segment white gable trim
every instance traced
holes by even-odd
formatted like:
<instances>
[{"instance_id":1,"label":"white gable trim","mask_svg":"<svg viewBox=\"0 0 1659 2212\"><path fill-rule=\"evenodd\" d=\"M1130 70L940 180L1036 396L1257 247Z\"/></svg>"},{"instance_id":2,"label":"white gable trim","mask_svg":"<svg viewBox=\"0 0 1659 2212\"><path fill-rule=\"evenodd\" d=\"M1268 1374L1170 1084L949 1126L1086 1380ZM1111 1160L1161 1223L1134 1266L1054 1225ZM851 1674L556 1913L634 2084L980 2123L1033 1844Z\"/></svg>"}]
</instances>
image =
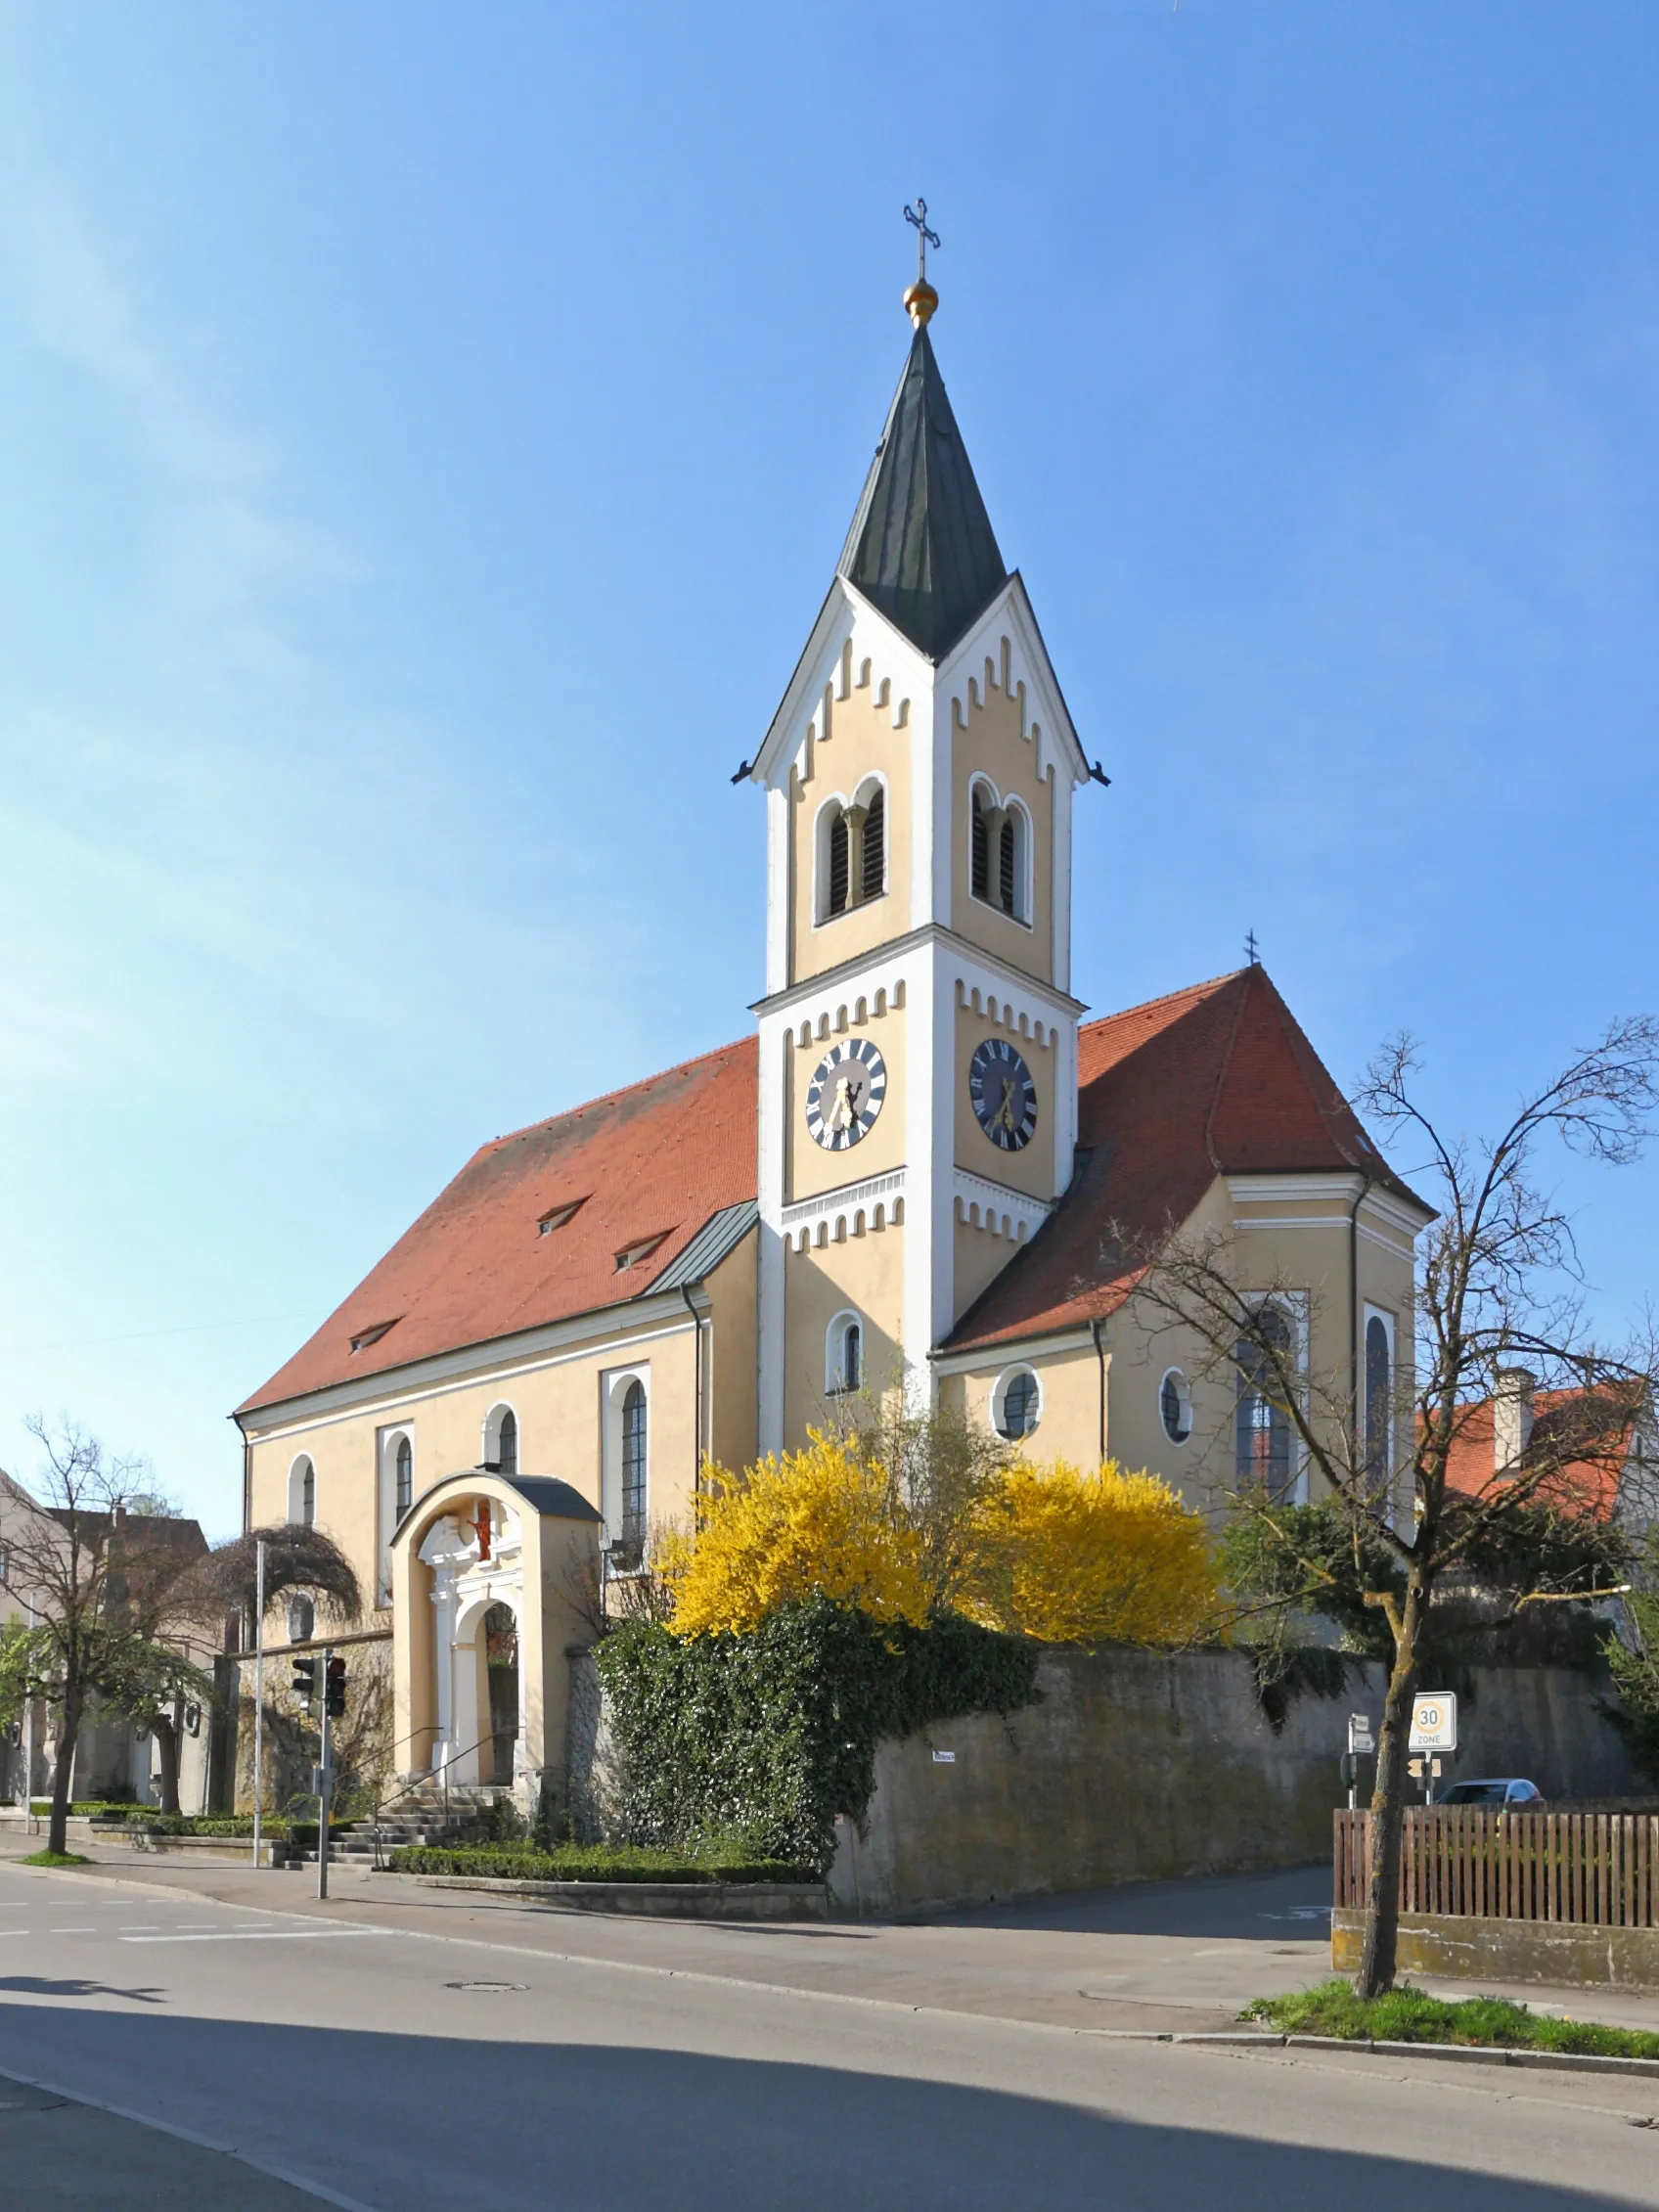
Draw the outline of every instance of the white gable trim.
<instances>
[{"instance_id":1,"label":"white gable trim","mask_svg":"<svg viewBox=\"0 0 1659 2212\"><path fill-rule=\"evenodd\" d=\"M977 695L984 661L991 660L998 681L1020 705L1020 735L1036 742L1039 779L1045 779L1053 767L1062 764L1075 788L1089 782L1090 770L1020 576L1015 572L938 665L935 678L939 700L949 700L964 723Z\"/></svg>"}]
</instances>

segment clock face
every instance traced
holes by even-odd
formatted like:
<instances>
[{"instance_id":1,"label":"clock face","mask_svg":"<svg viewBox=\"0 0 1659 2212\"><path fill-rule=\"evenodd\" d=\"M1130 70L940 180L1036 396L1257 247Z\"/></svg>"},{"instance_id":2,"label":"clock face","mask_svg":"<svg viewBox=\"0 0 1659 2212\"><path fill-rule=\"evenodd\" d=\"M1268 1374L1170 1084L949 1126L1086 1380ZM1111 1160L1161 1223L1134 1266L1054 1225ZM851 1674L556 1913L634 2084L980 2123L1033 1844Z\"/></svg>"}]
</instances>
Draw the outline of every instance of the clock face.
<instances>
[{"instance_id":1,"label":"clock face","mask_svg":"<svg viewBox=\"0 0 1659 2212\"><path fill-rule=\"evenodd\" d=\"M857 1144L874 1124L880 1110L886 1085L886 1071L881 1056L873 1043L860 1039L833 1046L820 1062L809 1085L804 1111L809 1133L820 1146L830 1151L846 1150Z\"/></svg>"},{"instance_id":2,"label":"clock face","mask_svg":"<svg viewBox=\"0 0 1659 2212\"><path fill-rule=\"evenodd\" d=\"M1015 1048L1002 1039L987 1039L976 1048L970 1063L969 1084L971 1103L980 1126L991 1142L1007 1152L1023 1150L1035 1133L1038 1109L1036 1088L1030 1071Z\"/></svg>"}]
</instances>

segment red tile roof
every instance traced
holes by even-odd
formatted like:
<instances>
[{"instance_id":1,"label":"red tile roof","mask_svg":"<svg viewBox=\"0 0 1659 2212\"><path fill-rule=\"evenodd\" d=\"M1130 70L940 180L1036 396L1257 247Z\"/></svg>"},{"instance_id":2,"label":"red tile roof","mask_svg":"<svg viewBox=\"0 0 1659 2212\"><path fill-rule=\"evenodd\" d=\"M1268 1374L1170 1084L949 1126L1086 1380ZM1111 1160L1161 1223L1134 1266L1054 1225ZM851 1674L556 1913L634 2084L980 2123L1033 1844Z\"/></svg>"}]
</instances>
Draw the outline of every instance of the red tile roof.
<instances>
[{"instance_id":1,"label":"red tile roof","mask_svg":"<svg viewBox=\"0 0 1659 2212\"><path fill-rule=\"evenodd\" d=\"M485 1146L298 1352L239 1409L239 1413L637 1297L648 1291L714 1212L756 1195L757 1045L750 1037ZM616 1254L660 1232L667 1232L648 1256L618 1273ZM540 1233L540 1217L575 1198L586 1200L562 1228ZM351 1339L390 1320L394 1325L354 1354Z\"/></svg>"},{"instance_id":2,"label":"red tile roof","mask_svg":"<svg viewBox=\"0 0 1659 2212\"><path fill-rule=\"evenodd\" d=\"M1523 1472L1553 1464L1553 1469L1538 1488L1539 1503L1607 1518L1617 1505L1622 1473L1636 1441L1640 1393L1634 1387L1603 1386L1536 1391L1531 1440L1521 1459ZM1463 1408L1447 1462L1448 1487L1470 1497L1482 1494L1496 1479L1493 1401L1489 1398Z\"/></svg>"},{"instance_id":3,"label":"red tile roof","mask_svg":"<svg viewBox=\"0 0 1659 2212\"><path fill-rule=\"evenodd\" d=\"M244 1412L439 1353L626 1301L650 1288L714 1212L756 1196L757 1050L752 1037L484 1147L300 1351L238 1410ZM1411 1196L1381 1161L1263 970L1255 966L1081 1027L1078 1173L1054 1215L962 1321L951 1348L1012 1340L1108 1314L1132 1289L1136 1272L1103 1246L1105 1226L1116 1220L1139 1238L1189 1215L1217 1174L1366 1170L1399 1195ZM620 1274L616 1254L664 1229L663 1242ZM575 1200L585 1200L563 1226L539 1235L541 1218ZM350 1344L388 1322L393 1325L354 1353Z\"/></svg>"},{"instance_id":4,"label":"red tile roof","mask_svg":"<svg viewBox=\"0 0 1659 2212\"><path fill-rule=\"evenodd\" d=\"M1364 1171L1395 1195L1421 1204L1381 1159L1262 967L1253 966L1081 1027L1080 1036L1079 1157L1074 1181L1052 1218L962 1319L948 1342L951 1350L992 1345L1085 1324L1113 1312L1130 1295L1142 1271L1125 1253L1190 1215L1217 1175ZM1116 1222L1127 1238L1108 1246L1105 1231Z\"/></svg>"}]
</instances>

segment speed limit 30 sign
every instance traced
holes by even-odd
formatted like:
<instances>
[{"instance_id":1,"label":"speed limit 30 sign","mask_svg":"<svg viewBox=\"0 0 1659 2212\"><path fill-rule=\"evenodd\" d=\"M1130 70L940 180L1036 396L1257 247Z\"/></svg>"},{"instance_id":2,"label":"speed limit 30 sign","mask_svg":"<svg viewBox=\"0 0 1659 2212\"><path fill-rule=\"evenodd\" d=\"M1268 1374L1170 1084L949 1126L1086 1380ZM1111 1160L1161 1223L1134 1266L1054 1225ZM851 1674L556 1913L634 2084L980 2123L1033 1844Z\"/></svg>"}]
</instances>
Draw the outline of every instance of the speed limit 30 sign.
<instances>
[{"instance_id":1,"label":"speed limit 30 sign","mask_svg":"<svg viewBox=\"0 0 1659 2212\"><path fill-rule=\"evenodd\" d=\"M1412 1751L1456 1751L1457 1742L1457 1698L1453 1693L1422 1693L1414 1699L1409 1747Z\"/></svg>"}]
</instances>

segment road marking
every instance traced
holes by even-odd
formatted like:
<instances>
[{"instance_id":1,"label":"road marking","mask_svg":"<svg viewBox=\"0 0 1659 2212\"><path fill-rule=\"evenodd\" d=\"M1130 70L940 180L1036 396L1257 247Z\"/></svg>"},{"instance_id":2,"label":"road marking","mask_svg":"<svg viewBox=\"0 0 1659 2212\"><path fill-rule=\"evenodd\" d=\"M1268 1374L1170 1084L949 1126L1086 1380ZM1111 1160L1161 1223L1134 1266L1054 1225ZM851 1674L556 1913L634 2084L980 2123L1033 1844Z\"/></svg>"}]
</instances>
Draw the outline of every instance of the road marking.
<instances>
[{"instance_id":1,"label":"road marking","mask_svg":"<svg viewBox=\"0 0 1659 2212\"><path fill-rule=\"evenodd\" d=\"M132 1923L117 1931L123 1933L132 1933L153 1932L159 1927L160 1923Z\"/></svg>"},{"instance_id":2,"label":"road marking","mask_svg":"<svg viewBox=\"0 0 1659 2212\"><path fill-rule=\"evenodd\" d=\"M315 1927L272 1928L182 1932L167 1934L125 1934L118 1936L119 1941L142 1944L192 1943L214 1941L329 1939L358 1935L376 1935L395 1932L389 1929L327 1924Z\"/></svg>"},{"instance_id":3,"label":"road marking","mask_svg":"<svg viewBox=\"0 0 1659 2212\"><path fill-rule=\"evenodd\" d=\"M91 1926L51 1927L47 1932L62 1934L70 1934L93 1933L97 1931Z\"/></svg>"}]
</instances>

